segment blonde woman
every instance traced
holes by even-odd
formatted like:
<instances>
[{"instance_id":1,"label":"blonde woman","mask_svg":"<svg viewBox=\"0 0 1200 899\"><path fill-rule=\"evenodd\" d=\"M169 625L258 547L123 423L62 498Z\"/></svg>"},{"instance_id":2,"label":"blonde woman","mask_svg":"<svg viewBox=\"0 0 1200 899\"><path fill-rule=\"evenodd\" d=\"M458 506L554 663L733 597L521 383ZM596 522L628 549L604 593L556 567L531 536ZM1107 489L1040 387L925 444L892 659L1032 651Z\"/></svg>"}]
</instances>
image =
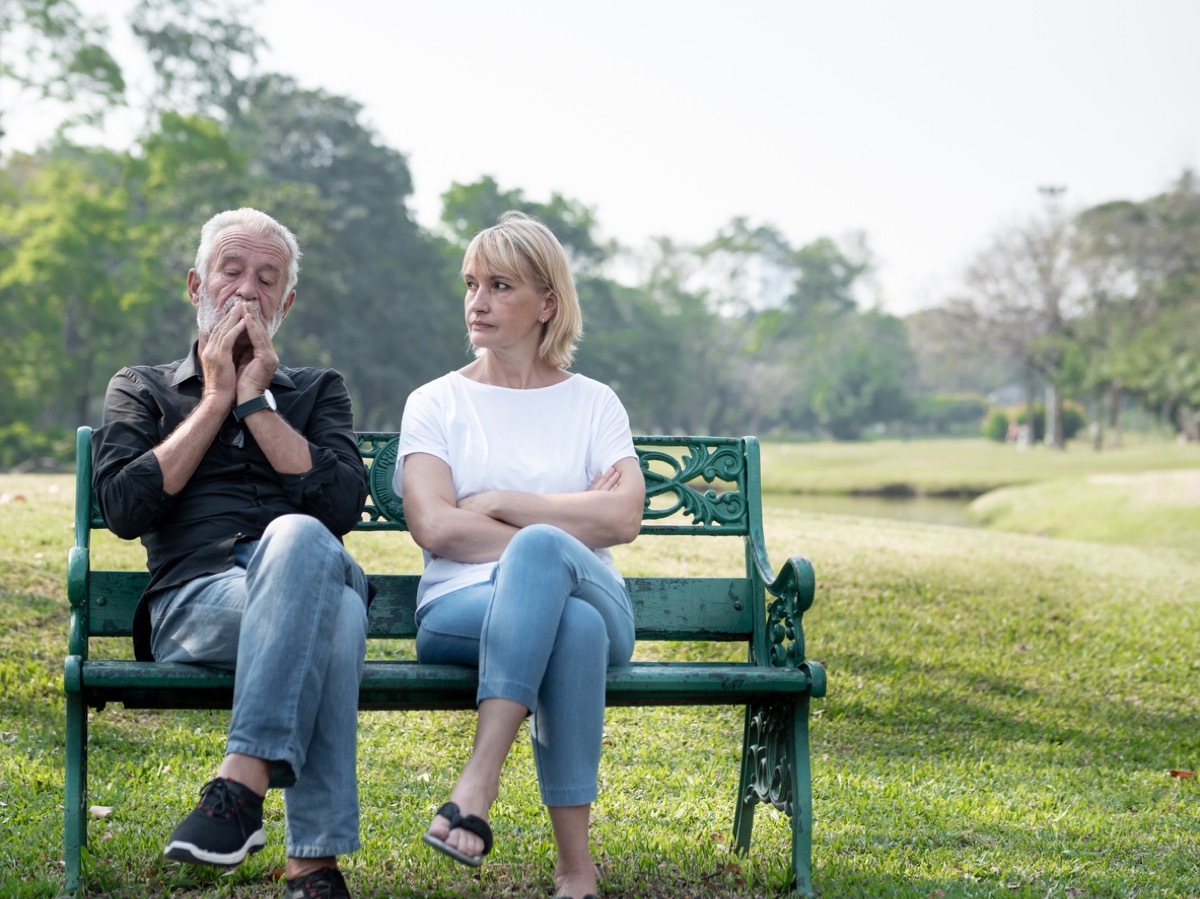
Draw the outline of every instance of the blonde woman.
<instances>
[{"instance_id":1,"label":"blonde woman","mask_svg":"<svg viewBox=\"0 0 1200 899\"><path fill-rule=\"evenodd\" d=\"M568 370L582 327L581 311L565 251L548 228L523 214L508 213L473 239L463 259L464 315L475 361L412 392L404 410L396 484L412 535L424 551L425 569L419 589L417 651L420 661L478 667L477 725L472 754L445 804L438 809L423 840L458 861L477 867L493 845L488 811L498 794L500 771L524 719L529 716L540 791L552 823L558 851L554 881L558 894L579 899L596 894L596 873L588 842L590 807L595 798L603 725L606 668L630 661L635 639L630 598L608 548L635 539L642 517L644 485L624 407L609 387Z\"/></svg>"}]
</instances>

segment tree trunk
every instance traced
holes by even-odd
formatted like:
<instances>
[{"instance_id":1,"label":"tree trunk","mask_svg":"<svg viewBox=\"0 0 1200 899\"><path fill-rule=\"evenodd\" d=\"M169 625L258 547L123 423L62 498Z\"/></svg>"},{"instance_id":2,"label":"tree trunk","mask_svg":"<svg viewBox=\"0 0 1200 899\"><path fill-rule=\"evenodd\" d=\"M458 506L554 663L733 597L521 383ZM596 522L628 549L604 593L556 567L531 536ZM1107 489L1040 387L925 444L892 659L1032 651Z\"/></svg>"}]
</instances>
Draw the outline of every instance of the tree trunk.
<instances>
[{"instance_id":1,"label":"tree trunk","mask_svg":"<svg viewBox=\"0 0 1200 899\"><path fill-rule=\"evenodd\" d=\"M1097 388L1094 398L1094 407L1091 421L1089 425L1089 434L1091 438L1092 447L1094 451L1102 451L1104 444L1104 418L1106 397L1103 388Z\"/></svg>"},{"instance_id":2,"label":"tree trunk","mask_svg":"<svg viewBox=\"0 0 1200 899\"><path fill-rule=\"evenodd\" d=\"M1018 429L1018 445L1024 447L1033 446L1034 439L1036 376L1033 367L1026 365L1024 383L1026 403L1026 412L1024 426Z\"/></svg>"},{"instance_id":3,"label":"tree trunk","mask_svg":"<svg viewBox=\"0 0 1200 899\"><path fill-rule=\"evenodd\" d=\"M1044 441L1046 446L1062 450L1065 446L1065 441L1063 433L1062 399L1061 394L1055 385L1048 382L1045 388L1045 418Z\"/></svg>"},{"instance_id":4,"label":"tree trunk","mask_svg":"<svg viewBox=\"0 0 1200 899\"><path fill-rule=\"evenodd\" d=\"M1109 422L1112 435L1111 440L1111 446L1116 449L1120 449L1123 445L1123 438L1121 420L1123 401L1123 392L1119 383L1114 383L1110 389L1109 396Z\"/></svg>"}]
</instances>

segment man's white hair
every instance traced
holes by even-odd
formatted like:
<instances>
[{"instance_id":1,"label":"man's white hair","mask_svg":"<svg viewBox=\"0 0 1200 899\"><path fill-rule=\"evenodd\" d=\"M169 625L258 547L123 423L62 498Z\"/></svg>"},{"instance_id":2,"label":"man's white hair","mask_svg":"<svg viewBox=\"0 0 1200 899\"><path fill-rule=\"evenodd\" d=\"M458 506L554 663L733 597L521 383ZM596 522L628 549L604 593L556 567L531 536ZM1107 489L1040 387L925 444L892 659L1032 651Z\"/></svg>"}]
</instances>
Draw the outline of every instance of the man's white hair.
<instances>
[{"instance_id":1,"label":"man's white hair","mask_svg":"<svg viewBox=\"0 0 1200 899\"><path fill-rule=\"evenodd\" d=\"M286 250L289 258L283 297L287 297L295 286L298 280L301 253L297 239L293 233L270 216L254 208L245 207L218 213L205 223L201 230L201 237L194 266L201 283L206 279L212 254L219 235L228 228L238 227L257 235L278 240Z\"/></svg>"}]
</instances>

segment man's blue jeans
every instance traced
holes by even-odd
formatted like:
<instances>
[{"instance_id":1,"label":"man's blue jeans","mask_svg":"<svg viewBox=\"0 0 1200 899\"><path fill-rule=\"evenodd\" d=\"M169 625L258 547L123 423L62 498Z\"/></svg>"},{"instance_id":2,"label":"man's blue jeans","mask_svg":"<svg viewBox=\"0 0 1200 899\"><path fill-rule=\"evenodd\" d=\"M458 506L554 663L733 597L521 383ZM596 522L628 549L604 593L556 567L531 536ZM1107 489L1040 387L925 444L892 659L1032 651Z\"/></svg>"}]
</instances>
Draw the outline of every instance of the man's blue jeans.
<instances>
[{"instance_id":1,"label":"man's blue jeans","mask_svg":"<svg viewBox=\"0 0 1200 899\"><path fill-rule=\"evenodd\" d=\"M356 748L358 693L366 644L367 588L365 575L339 542L318 520L304 515L285 515L268 524L261 541L238 544L235 568L202 578L161 594L151 602L152 648L157 661L196 663L237 670L227 750L270 761L272 788L285 788L288 857L317 858L342 854L359 848Z\"/></svg>"},{"instance_id":2,"label":"man's blue jeans","mask_svg":"<svg viewBox=\"0 0 1200 899\"><path fill-rule=\"evenodd\" d=\"M634 648L634 623L629 595L623 583L579 540L550 525L533 525L519 530L503 553L490 583L475 585L438 597L418 612L417 657L423 663L466 665L480 668L477 701L497 697L517 701L534 712L531 733L542 801L549 806L581 806L595 801L604 718L605 678L607 666L628 664Z\"/></svg>"}]
</instances>

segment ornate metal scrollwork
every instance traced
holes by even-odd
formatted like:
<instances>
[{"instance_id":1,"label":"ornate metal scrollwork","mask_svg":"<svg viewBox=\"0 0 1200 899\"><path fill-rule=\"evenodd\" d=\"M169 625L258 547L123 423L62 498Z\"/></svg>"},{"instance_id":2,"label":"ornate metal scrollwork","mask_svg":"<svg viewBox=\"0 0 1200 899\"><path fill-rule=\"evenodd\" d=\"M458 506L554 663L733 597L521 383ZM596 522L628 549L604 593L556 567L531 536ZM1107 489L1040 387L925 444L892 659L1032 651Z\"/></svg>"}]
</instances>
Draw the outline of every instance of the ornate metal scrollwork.
<instances>
[{"instance_id":1,"label":"ornate metal scrollwork","mask_svg":"<svg viewBox=\"0 0 1200 899\"><path fill-rule=\"evenodd\" d=\"M794 593L789 593L771 600L767 607L767 633L769 641L769 664L774 667L795 668L805 662L803 633L799 625L801 618L800 612L796 607Z\"/></svg>"},{"instance_id":2,"label":"ornate metal scrollwork","mask_svg":"<svg viewBox=\"0 0 1200 899\"><path fill-rule=\"evenodd\" d=\"M798 555L788 559L768 588L767 616L768 662L771 666L792 669L806 666L802 615L812 604L815 592L815 575L810 561Z\"/></svg>"},{"instance_id":3,"label":"ornate metal scrollwork","mask_svg":"<svg viewBox=\"0 0 1200 899\"><path fill-rule=\"evenodd\" d=\"M402 502L392 488L391 478L398 451L398 436L393 434L362 434L359 438L359 451L367 467L370 496L363 513L364 520L370 522L391 522L404 526L405 522Z\"/></svg>"},{"instance_id":4,"label":"ornate metal scrollwork","mask_svg":"<svg viewBox=\"0 0 1200 899\"><path fill-rule=\"evenodd\" d=\"M746 498L740 490L745 474L745 463L740 447L727 445L713 446L701 440L687 443L681 457L659 450L639 446L638 452L646 483L646 505L644 515L645 520L665 519L679 513L689 516L696 525L744 525L747 508ZM720 494L712 489L702 492L689 484L700 478L708 483L718 480L735 485L735 489Z\"/></svg>"},{"instance_id":5,"label":"ornate metal scrollwork","mask_svg":"<svg viewBox=\"0 0 1200 899\"><path fill-rule=\"evenodd\" d=\"M791 761L788 752L792 712L789 706L767 705L752 706L749 721L746 750L752 760L752 775L747 783L743 802L769 803L792 818L793 808Z\"/></svg>"}]
</instances>

